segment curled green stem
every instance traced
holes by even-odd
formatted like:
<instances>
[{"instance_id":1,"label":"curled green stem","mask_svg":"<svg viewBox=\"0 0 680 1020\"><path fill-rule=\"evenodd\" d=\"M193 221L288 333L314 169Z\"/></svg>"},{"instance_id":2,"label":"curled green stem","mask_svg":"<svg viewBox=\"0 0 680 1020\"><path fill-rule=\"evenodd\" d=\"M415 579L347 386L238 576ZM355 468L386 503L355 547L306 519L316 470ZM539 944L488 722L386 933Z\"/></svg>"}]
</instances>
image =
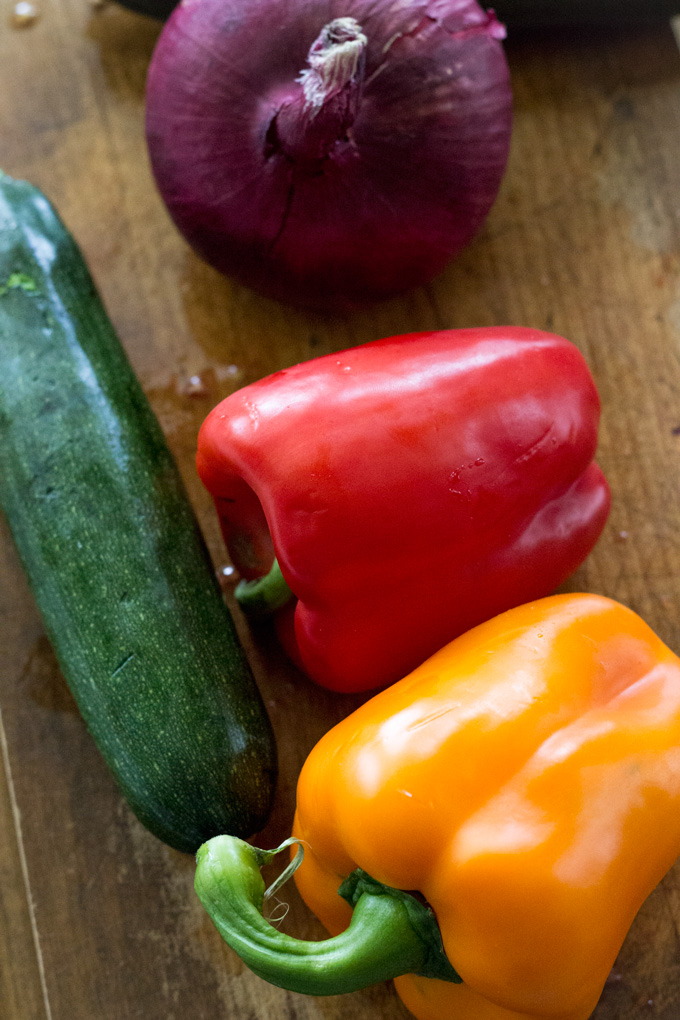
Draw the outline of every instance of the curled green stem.
<instances>
[{"instance_id":1,"label":"curled green stem","mask_svg":"<svg viewBox=\"0 0 680 1020\"><path fill-rule=\"evenodd\" d=\"M265 891L260 868L293 841L289 840L276 850L262 851L234 837L218 835L198 850L195 884L197 894L223 938L254 973L273 984L291 991L314 995L333 995L354 991L406 973L414 973L456 982L461 980L445 956L438 927L431 911L411 895L378 883L360 870L349 877L339 891L354 908L349 927L339 935L319 942L299 940L278 931L262 915Z\"/></svg>"}]
</instances>

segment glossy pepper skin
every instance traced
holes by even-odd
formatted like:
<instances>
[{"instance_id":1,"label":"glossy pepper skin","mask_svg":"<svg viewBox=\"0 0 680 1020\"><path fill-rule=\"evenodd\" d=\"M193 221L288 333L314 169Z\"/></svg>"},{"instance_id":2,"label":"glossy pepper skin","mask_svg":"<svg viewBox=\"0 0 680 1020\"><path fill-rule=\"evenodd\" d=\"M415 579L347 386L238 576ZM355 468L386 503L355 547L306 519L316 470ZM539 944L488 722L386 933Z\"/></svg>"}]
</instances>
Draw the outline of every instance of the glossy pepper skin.
<instances>
[{"instance_id":1,"label":"glossy pepper skin","mask_svg":"<svg viewBox=\"0 0 680 1020\"><path fill-rule=\"evenodd\" d=\"M448 958L464 981L460 985L406 975L395 982L400 996L419 1020L585 1020L590 1016L634 914L680 853L680 661L635 613L612 601L591 594L551 597L507 612L454 641L401 682L379 694L325 735L309 756L299 779L294 835L305 842L305 859L295 877L303 898L333 934L345 928L352 911L337 894L338 884L358 866L385 885L420 891L435 911Z\"/></svg>"},{"instance_id":2,"label":"glossy pepper skin","mask_svg":"<svg viewBox=\"0 0 680 1020\"><path fill-rule=\"evenodd\" d=\"M335 690L368 690L394 682L455 636L511 606L548 594L580 564L597 540L609 511L609 489L594 458L599 418L599 399L586 363L576 347L560 337L533 329L488 328L413 334L385 339L295 366L239 390L218 405L203 423L198 442L197 470L214 499L230 554L241 574L250 578L267 573L274 555L297 602L278 614L279 633L290 655L314 681Z\"/></svg>"}]
</instances>

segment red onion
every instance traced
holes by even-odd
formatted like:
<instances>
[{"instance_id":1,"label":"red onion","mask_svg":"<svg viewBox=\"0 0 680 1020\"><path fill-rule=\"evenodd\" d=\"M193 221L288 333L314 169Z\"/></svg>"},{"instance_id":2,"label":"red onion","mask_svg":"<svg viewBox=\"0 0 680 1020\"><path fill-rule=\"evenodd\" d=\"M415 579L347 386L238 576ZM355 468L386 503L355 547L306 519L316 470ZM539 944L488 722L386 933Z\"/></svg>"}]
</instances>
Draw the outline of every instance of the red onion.
<instances>
[{"instance_id":1,"label":"red onion","mask_svg":"<svg viewBox=\"0 0 680 1020\"><path fill-rule=\"evenodd\" d=\"M182 0L163 30L150 66L147 91L147 135L153 171L160 191L178 228L207 262L253 288L284 301L321 308L348 308L430 280L477 231L496 196L507 160L511 125L511 98L508 69L501 44L504 28L473 0Z\"/></svg>"}]
</instances>

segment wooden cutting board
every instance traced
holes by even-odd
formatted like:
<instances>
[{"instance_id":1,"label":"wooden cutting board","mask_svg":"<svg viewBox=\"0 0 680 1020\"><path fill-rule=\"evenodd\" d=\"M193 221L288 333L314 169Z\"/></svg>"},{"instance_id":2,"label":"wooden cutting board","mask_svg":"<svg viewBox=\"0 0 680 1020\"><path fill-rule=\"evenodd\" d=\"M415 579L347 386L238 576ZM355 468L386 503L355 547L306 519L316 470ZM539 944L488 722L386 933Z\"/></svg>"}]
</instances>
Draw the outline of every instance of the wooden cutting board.
<instances>
[{"instance_id":1,"label":"wooden cutting board","mask_svg":"<svg viewBox=\"0 0 680 1020\"><path fill-rule=\"evenodd\" d=\"M545 328L569 337L584 351L604 402L599 459L613 488L613 514L600 543L566 588L610 595L636 609L674 649L680 650L680 57L670 29L512 38L508 43L516 103L516 128L507 178L485 228L460 259L430 286L361 313L332 319L295 311L265 300L220 277L190 252L171 226L150 179L143 137L143 83L159 25L114 6L94 8L84 0L36 0L41 16L30 28L11 28L12 3L0 5L0 164L8 173L30 179L51 197L82 247L110 312L176 455L218 568L227 563L208 498L195 477L193 459L197 429L210 407L237 387L292 363L396 332L490 324L519 324ZM406 1020L408 1015L389 985L343 998L309 999L272 988L250 974L221 942L192 892L193 861L161 845L130 815L85 730L47 642L5 525L0 530L0 620L3 653L0 680L0 1014L3 1020L215 1020L343 1020ZM595 1015L598 1020L680 1019L680 870L676 867L649 898L630 933ZM297 772L316 738L358 702L313 687L285 661L266 626L253 633L237 620L276 728L282 773L274 814L259 842L273 846L289 833ZM309 938L322 934L291 889L289 930Z\"/></svg>"}]
</instances>

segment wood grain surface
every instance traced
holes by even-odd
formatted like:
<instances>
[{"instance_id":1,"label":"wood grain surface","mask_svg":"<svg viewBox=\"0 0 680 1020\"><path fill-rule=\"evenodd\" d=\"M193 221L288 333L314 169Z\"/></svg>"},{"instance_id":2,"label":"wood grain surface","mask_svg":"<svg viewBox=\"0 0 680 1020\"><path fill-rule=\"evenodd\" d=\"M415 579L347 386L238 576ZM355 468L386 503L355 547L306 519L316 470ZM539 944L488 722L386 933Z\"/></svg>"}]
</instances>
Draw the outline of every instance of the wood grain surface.
<instances>
[{"instance_id":1,"label":"wood grain surface","mask_svg":"<svg viewBox=\"0 0 680 1020\"><path fill-rule=\"evenodd\" d=\"M507 41L515 92L516 122L510 164L501 193L482 233L434 284L356 315L332 318L301 313L263 299L217 275L188 250L171 225L150 179L143 135L144 78L159 26L112 4L96 9L83 0L37 0L41 17L27 29L12 28L12 3L0 4L0 166L39 185L55 203L81 246L124 344L168 436L219 568L227 562L209 502L194 473L193 460L197 428L210 407L237 387L291 363L390 334L439 327L516 323L550 329L570 338L585 352L604 401L599 460L614 490L612 516L599 545L565 588L609 594L636 609L672 647L680 651L680 199L680 55L668 26L635 31L517 37ZM5 525L0 530L0 620L2 639L0 690L0 1011L1 1020L209 1020L345 1020L406 1020L408 1014L388 985L341 998L305 998L270 987L249 973L220 940L192 893L193 861L155 841L130 814L87 734L46 639ZM680 1020L680 869L676 866L648 900L633 925L595 1014L596 1020ZM297 772L319 735L357 703L311 686L285 661L267 627L251 631L237 618L278 736L282 772L274 814L258 841L271 846L289 833ZM289 890L288 931L320 938L321 928Z\"/></svg>"}]
</instances>

